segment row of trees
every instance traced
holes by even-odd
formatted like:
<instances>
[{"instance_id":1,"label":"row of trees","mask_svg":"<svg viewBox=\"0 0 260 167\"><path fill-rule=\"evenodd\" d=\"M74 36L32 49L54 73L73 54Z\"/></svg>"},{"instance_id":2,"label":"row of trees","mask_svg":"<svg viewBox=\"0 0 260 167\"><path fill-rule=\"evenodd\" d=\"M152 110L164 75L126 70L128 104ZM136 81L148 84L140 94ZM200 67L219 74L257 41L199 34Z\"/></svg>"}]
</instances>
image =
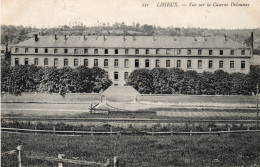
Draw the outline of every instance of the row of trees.
<instances>
[{"instance_id":1,"label":"row of trees","mask_svg":"<svg viewBox=\"0 0 260 167\"><path fill-rule=\"evenodd\" d=\"M83 66L73 69L69 67L65 67L59 69L55 67L39 67L32 65L21 65L13 67L7 64L2 63L1 70L1 90L5 92L9 92L15 94L20 94L23 92L40 92L59 93L64 96L67 92L76 93L76 92L83 93L99 92L109 87L113 83L109 79L107 73L103 69L97 68L88 68Z\"/></svg>"},{"instance_id":2,"label":"row of trees","mask_svg":"<svg viewBox=\"0 0 260 167\"><path fill-rule=\"evenodd\" d=\"M208 95L249 95L256 91L256 83L260 83L260 66L252 66L249 74L237 73L232 73L230 74L221 70L215 71L214 73L208 72L198 73L195 71L186 71L186 72L181 69L177 69L175 68L171 69L157 68L151 70L145 69L139 69L132 72L128 79L127 83L132 86L136 89L141 93L146 94L182 94L199 95L203 94Z\"/></svg>"}]
</instances>

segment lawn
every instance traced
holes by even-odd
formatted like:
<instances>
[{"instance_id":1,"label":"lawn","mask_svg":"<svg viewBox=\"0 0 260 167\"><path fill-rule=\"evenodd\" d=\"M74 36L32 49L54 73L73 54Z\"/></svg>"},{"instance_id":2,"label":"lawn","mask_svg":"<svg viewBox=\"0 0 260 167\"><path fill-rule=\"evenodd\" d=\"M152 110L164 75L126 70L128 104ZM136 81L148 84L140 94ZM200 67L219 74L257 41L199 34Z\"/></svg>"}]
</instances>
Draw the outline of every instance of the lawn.
<instances>
[{"instance_id":1,"label":"lawn","mask_svg":"<svg viewBox=\"0 0 260 167\"><path fill-rule=\"evenodd\" d=\"M57 157L58 154L62 153L66 155L66 158L75 158L99 162L104 162L109 158L113 158L113 156L118 156L120 161L120 166L134 167L139 166L149 166L153 167L164 166L249 166L251 165L260 166L260 133L213 135L183 136L185 135L177 136L60 136L50 135L28 134L10 134L2 133L2 152L14 149L19 144L23 145L22 157L24 166L57 166L46 162L32 161L23 156L27 154ZM14 166L16 162L16 156L9 155L7 156L2 156L1 166ZM63 165L67 166L71 165Z\"/></svg>"}]
</instances>

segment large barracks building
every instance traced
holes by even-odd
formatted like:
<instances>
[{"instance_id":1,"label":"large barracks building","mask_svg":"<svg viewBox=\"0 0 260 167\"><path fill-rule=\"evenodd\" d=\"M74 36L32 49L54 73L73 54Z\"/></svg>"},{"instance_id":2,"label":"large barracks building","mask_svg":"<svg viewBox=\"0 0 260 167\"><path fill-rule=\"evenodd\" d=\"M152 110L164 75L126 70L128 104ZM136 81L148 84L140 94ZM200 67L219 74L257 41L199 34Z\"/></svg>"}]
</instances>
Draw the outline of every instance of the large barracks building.
<instances>
[{"instance_id":1,"label":"large barracks building","mask_svg":"<svg viewBox=\"0 0 260 167\"><path fill-rule=\"evenodd\" d=\"M149 69L158 68L180 68L184 70L194 70L198 72L208 71L213 72L218 69L231 73L235 72L248 73L250 68L251 48L245 46L225 37L182 37L160 36L65 36L39 36L35 34L33 38L27 40L13 46L11 50L12 55L11 62L12 66L20 64L22 65L31 64L39 66L52 66L61 67L68 66L74 68L78 66L99 67L106 70L114 85L124 85L126 80L133 70L140 68L145 68Z\"/></svg>"}]
</instances>

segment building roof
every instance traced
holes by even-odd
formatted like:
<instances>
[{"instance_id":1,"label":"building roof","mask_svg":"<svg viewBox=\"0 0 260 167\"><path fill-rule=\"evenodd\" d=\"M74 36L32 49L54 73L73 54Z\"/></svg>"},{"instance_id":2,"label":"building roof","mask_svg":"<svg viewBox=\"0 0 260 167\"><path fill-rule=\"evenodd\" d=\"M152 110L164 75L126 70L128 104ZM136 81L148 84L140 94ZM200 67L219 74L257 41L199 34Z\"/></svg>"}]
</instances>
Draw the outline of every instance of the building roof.
<instances>
[{"instance_id":1,"label":"building roof","mask_svg":"<svg viewBox=\"0 0 260 167\"><path fill-rule=\"evenodd\" d=\"M54 36L38 36L38 40L36 43L34 38L30 38L13 46L30 47L78 47L101 48L224 48L222 49L229 48L234 48L232 49L241 48L249 48L246 46L241 44L234 41L230 39L225 40L225 37L182 37L160 36L124 36L80 36L66 36L66 41L64 36L58 36L56 41Z\"/></svg>"}]
</instances>

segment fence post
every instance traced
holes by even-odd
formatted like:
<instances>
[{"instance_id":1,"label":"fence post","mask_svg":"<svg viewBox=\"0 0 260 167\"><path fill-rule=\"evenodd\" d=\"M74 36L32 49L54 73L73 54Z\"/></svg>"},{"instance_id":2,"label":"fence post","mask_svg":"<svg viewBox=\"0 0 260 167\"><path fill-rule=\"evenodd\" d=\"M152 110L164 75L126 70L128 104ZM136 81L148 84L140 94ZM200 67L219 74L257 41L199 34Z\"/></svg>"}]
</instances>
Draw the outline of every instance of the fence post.
<instances>
[{"instance_id":1,"label":"fence post","mask_svg":"<svg viewBox=\"0 0 260 167\"><path fill-rule=\"evenodd\" d=\"M119 167L119 162L116 155L115 157L114 155L114 167Z\"/></svg>"},{"instance_id":2,"label":"fence post","mask_svg":"<svg viewBox=\"0 0 260 167\"><path fill-rule=\"evenodd\" d=\"M62 160L61 159L66 155L62 154L58 154L58 159ZM58 167L63 167L63 163L62 162L58 162Z\"/></svg>"},{"instance_id":3,"label":"fence post","mask_svg":"<svg viewBox=\"0 0 260 167\"><path fill-rule=\"evenodd\" d=\"M247 131L249 131L250 130L248 125L247 127Z\"/></svg>"},{"instance_id":4,"label":"fence post","mask_svg":"<svg viewBox=\"0 0 260 167\"><path fill-rule=\"evenodd\" d=\"M112 125L110 128L110 133L111 131L110 135L112 135L113 130L112 129Z\"/></svg>"},{"instance_id":5,"label":"fence post","mask_svg":"<svg viewBox=\"0 0 260 167\"><path fill-rule=\"evenodd\" d=\"M36 132L37 129L37 126L35 124L35 134L37 134L37 130Z\"/></svg>"},{"instance_id":6,"label":"fence post","mask_svg":"<svg viewBox=\"0 0 260 167\"><path fill-rule=\"evenodd\" d=\"M192 130L190 130L190 136L192 136Z\"/></svg>"},{"instance_id":7,"label":"fence post","mask_svg":"<svg viewBox=\"0 0 260 167\"><path fill-rule=\"evenodd\" d=\"M93 136L93 127L91 127L91 136Z\"/></svg>"},{"instance_id":8,"label":"fence post","mask_svg":"<svg viewBox=\"0 0 260 167\"><path fill-rule=\"evenodd\" d=\"M228 127L228 131L230 131L230 127Z\"/></svg>"},{"instance_id":9,"label":"fence post","mask_svg":"<svg viewBox=\"0 0 260 167\"><path fill-rule=\"evenodd\" d=\"M53 133L55 136L55 126L53 126Z\"/></svg>"},{"instance_id":10,"label":"fence post","mask_svg":"<svg viewBox=\"0 0 260 167\"><path fill-rule=\"evenodd\" d=\"M212 129L211 131L211 127L209 127L209 133L211 133Z\"/></svg>"},{"instance_id":11,"label":"fence post","mask_svg":"<svg viewBox=\"0 0 260 167\"><path fill-rule=\"evenodd\" d=\"M19 145L17 146L18 154L18 167L22 167L21 156L21 148L22 150L21 145Z\"/></svg>"}]
</instances>

